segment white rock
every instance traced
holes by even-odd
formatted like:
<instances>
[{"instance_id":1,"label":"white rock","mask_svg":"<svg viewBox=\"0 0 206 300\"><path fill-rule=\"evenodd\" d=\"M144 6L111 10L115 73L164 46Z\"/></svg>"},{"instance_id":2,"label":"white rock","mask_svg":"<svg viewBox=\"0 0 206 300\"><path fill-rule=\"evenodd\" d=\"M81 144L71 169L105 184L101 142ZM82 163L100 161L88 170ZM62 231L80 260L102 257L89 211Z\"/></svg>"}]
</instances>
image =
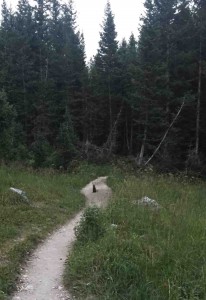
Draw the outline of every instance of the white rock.
<instances>
[{"instance_id":1,"label":"white rock","mask_svg":"<svg viewBox=\"0 0 206 300\"><path fill-rule=\"evenodd\" d=\"M137 201L137 204L140 205L144 206L148 206L155 209L159 209L162 207L156 202L158 201L149 198L149 197L146 196Z\"/></svg>"},{"instance_id":2,"label":"white rock","mask_svg":"<svg viewBox=\"0 0 206 300\"><path fill-rule=\"evenodd\" d=\"M23 289L26 291L33 291L33 286L32 285L28 285Z\"/></svg>"},{"instance_id":3,"label":"white rock","mask_svg":"<svg viewBox=\"0 0 206 300\"><path fill-rule=\"evenodd\" d=\"M27 197L25 192L19 189L18 189L11 187L10 190L11 191L17 194L23 198L26 202L29 202L28 197Z\"/></svg>"},{"instance_id":4,"label":"white rock","mask_svg":"<svg viewBox=\"0 0 206 300\"><path fill-rule=\"evenodd\" d=\"M119 226L116 224L111 224L112 229L113 228L117 228Z\"/></svg>"}]
</instances>

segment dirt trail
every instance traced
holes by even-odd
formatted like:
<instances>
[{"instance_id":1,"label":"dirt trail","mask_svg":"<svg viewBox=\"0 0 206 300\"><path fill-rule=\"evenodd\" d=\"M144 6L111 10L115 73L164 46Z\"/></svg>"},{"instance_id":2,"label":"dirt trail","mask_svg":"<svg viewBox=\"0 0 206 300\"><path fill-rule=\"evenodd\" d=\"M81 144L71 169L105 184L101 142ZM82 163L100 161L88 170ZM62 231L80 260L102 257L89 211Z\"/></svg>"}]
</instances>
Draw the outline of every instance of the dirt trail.
<instances>
[{"instance_id":1,"label":"dirt trail","mask_svg":"<svg viewBox=\"0 0 206 300\"><path fill-rule=\"evenodd\" d=\"M87 200L86 205L89 206L95 205L99 207L105 208L111 195L111 190L107 185L106 183L107 177L99 177L99 178L93 181L86 186L81 190L81 193L84 194ZM95 193L92 192L93 188L93 183L98 191Z\"/></svg>"},{"instance_id":2,"label":"dirt trail","mask_svg":"<svg viewBox=\"0 0 206 300\"><path fill-rule=\"evenodd\" d=\"M70 250L75 239L74 228L81 218L83 211L81 211L71 220L64 226L55 232L41 245L36 249L28 261L20 280L19 285L15 294L11 299L14 300L68 300L73 298L64 290L62 282L62 277L64 269L64 265L68 254L68 249ZM87 206L96 205L99 207L105 207L111 194L111 189L106 184L107 177L100 177L87 185L87 186L80 191L84 194L87 200ZM97 192L93 194L93 183L96 186Z\"/></svg>"}]
</instances>

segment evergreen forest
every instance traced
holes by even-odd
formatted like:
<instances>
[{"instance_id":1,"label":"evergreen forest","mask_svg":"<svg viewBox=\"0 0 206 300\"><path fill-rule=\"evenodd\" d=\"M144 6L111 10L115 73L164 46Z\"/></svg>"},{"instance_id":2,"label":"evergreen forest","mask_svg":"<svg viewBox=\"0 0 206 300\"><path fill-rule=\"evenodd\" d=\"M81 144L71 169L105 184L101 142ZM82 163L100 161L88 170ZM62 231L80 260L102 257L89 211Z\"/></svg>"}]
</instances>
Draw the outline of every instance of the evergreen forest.
<instances>
[{"instance_id":1,"label":"evergreen forest","mask_svg":"<svg viewBox=\"0 0 206 300\"><path fill-rule=\"evenodd\" d=\"M0 41L0 162L19 161L35 167L61 167L68 168L72 159L85 159L102 162L111 160L115 157L128 157L138 166L156 165L163 170L195 170L203 172L206 158L206 9L206 0L144 0L145 12L142 17L139 36L131 35L128 41L118 41L115 23L115 13L108 2L105 8L105 13L100 30L99 47L96 54L87 65L86 61L84 37L79 31L73 1L63 5L59 0L35 0L32 5L28 0L19 0L17 8L13 12L4 0L1 12Z\"/></svg>"}]
</instances>

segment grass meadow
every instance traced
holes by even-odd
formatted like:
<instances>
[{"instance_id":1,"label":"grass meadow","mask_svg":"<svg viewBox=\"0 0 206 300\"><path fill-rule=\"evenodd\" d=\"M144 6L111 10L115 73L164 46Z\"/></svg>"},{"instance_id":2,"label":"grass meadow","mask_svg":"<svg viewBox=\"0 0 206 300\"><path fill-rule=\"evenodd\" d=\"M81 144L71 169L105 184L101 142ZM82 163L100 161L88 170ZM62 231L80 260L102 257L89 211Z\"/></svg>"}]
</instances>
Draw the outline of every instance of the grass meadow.
<instances>
[{"instance_id":1,"label":"grass meadow","mask_svg":"<svg viewBox=\"0 0 206 300\"><path fill-rule=\"evenodd\" d=\"M70 219L74 213L78 211L84 206L85 200L79 190L91 180L103 175L111 172L111 168L106 167L100 167L84 164L80 166L78 165L68 173L58 173L51 170L41 170L37 171L31 170L25 170L18 167L9 167L1 166L0 169L0 299L7 299L7 296L13 291L22 264L28 256L31 250L47 236L47 234ZM23 202L8 189L11 187L18 188L24 190L27 194L30 201L30 205Z\"/></svg>"},{"instance_id":2,"label":"grass meadow","mask_svg":"<svg viewBox=\"0 0 206 300\"><path fill-rule=\"evenodd\" d=\"M73 251L69 258L65 269L64 280L66 286L78 299L145 300L195 300L206 299L206 185L204 181L184 176L162 175L151 173L138 173L121 171L114 166L97 166L86 164L78 164L69 172L65 173L48 170L27 170L16 167L0 166L0 300L7 299L14 289L22 265L33 249L53 230L70 219L75 213L84 207L85 201L79 190L93 179L99 176L109 175L108 183L113 191L113 196L106 210L100 213L96 210L90 210L86 229L82 226L79 235L84 237L75 243ZM155 200L163 207L159 210L152 210L148 207L139 207L137 201L145 195ZM20 188L26 192L30 201L29 206L9 191L10 187ZM86 238L87 230L90 235Z\"/></svg>"},{"instance_id":3,"label":"grass meadow","mask_svg":"<svg viewBox=\"0 0 206 300\"><path fill-rule=\"evenodd\" d=\"M103 213L104 225L104 235L96 239L87 239L77 241L73 252L69 258L64 276L65 285L78 299L119 300L193 300L206 299L206 184L202 181L184 176L162 175L141 173L135 176L129 173L117 178L114 172L109 179L109 184L113 190L113 196L108 207ZM137 205L136 201L145 195L157 201L163 207L159 211Z\"/></svg>"}]
</instances>

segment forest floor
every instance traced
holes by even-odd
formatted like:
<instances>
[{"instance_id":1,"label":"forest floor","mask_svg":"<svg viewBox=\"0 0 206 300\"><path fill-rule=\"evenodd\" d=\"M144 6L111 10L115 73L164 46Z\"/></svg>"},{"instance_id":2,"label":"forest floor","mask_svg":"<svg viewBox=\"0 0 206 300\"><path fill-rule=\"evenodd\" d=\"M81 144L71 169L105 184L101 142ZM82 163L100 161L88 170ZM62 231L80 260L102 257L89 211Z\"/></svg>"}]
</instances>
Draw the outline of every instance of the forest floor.
<instances>
[{"instance_id":1,"label":"forest floor","mask_svg":"<svg viewBox=\"0 0 206 300\"><path fill-rule=\"evenodd\" d=\"M75 238L74 229L79 222L83 212L79 212L74 218L61 228L50 236L41 246L37 248L30 258L21 277L17 293L13 296L13 300L43 300L47 299L58 300L63 300L72 299L68 292L65 291L63 287L62 278L64 271L64 267L68 252L68 248L70 251ZM87 205L92 206L105 207L111 194L111 189L106 184L106 177L100 177L93 181L84 188L82 192L86 197L87 201ZM98 191L93 194L93 183Z\"/></svg>"}]
</instances>

